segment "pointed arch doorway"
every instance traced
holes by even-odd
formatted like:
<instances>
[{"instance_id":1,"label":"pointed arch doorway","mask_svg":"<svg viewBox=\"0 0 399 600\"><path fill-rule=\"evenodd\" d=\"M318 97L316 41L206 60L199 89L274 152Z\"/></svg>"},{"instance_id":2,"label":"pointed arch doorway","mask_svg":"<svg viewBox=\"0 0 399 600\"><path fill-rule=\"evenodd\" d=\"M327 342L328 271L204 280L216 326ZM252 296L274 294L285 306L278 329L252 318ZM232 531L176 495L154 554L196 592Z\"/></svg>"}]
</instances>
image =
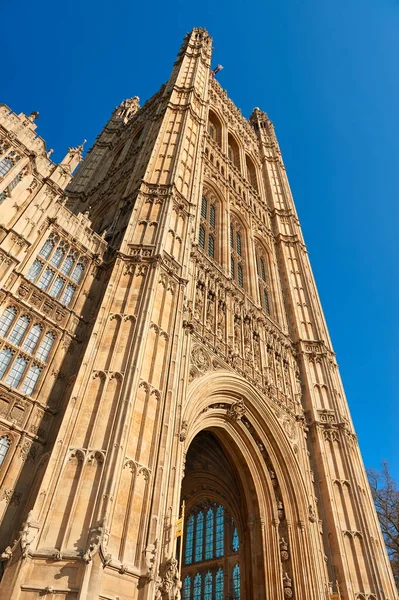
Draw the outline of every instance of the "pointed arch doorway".
<instances>
[{"instance_id":1,"label":"pointed arch doorway","mask_svg":"<svg viewBox=\"0 0 399 600\"><path fill-rule=\"evenodd\" d=\"M182 497L186 506L186 515L184 529L182 560L182 600L244 600L252 598L252 577L253 559L251 549L254 540L247 523L256 521L257 506L248 506L248 495L251 491L251 484L244 480L248 474L246 464L240 464L232 448L233 444L232 439L228 440L225 432L217 428L204 430L197 434L191 443L187 452L185 474L182 484Z\"/></svg>"}]
</instances>

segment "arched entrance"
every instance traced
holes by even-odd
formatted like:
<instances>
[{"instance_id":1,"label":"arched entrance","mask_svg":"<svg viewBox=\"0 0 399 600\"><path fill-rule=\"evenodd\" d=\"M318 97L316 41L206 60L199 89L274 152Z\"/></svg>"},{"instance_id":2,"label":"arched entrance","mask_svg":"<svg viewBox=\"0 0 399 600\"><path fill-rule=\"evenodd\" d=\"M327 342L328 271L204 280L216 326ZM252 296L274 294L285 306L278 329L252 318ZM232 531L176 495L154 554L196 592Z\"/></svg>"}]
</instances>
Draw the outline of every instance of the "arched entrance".
<instances>
[{"instance_id":1,"label":"arched entrance","mask_svg":"<svg viewBox=\"0 0 399 600\"><path fill-rule=\"evenodd\" d=\"M255 520L258 510L254 503L248 508L248 496L251 486L247 481L247 495L244 491L244 483L245 469L241 469L237 459L228 447L225 433L216 427L199 432L191 443L186 456L186 468L182 486L182 497L186 506L186 513L182 559L182 600L238 600L251 598L252 578L251 534L247 523Z\"/></svg>"}]
</instances>

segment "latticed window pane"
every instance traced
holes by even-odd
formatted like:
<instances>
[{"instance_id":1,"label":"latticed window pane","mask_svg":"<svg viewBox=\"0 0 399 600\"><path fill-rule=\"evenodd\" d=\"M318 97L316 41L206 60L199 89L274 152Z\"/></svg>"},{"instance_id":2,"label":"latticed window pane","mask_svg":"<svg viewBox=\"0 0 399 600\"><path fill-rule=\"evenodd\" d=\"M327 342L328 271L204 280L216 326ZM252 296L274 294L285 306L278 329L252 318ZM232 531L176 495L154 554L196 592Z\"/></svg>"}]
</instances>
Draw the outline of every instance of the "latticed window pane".
<instances>
[{"instance_id":1,"label":"latticed window pane","mask_svg":"<svg viewBox=\"0 0 399 600\"><path fill-rule=\"evenodd\" d=\"M57 240L58 239L51 236L50 237L50 238L46 240L45 244L44 244L39 253L39 255L43 257L44 258L48 258L52 251L54 247Z\"/></svg>"},{"instance_id":2,"label":"latticed window pane","mask_svg":"<svg viewBox=\"0 0 399 600\"><path fill-rule=\"evenodd\" d=\"M6 435L0 437L0 465L3 463L7 453L10 446L10 438Z\"/></svg>"},{"instance_id":3,"label":"latticed window pane","mask_svg":"<svg viewBox=\"0 0 399 600\"><path fill-rule=\"evenodd\" d=\"M0 174L1 176L5 176L12 168L14 166L14 162L11 158L7 157L0 161Z\"/></svg>"},{"instance_id":4,"label":"latticed window pane","mask_svg":"<svg viewBox=\"0 0 399 600\"><path fill-rule=\"evenodd\" d=\"M240 600L240 569L238 564L236 564L233 569L232 576L232 580L233 596L234 600Z\"/></svg>"},{"instance_id":5,"label":"latticed window pane","mask_svg":"<svg viewBox=\"0 0 399 600\"><path fill-rule=\"evenodd\" d=\"M199 246L204 249L205 247L205 230L203 226L201 225L200 224L199 231Z\"/></svg>"},{"instance_id":6,"label":"latticed window pane","mask_svg":"<svg viewBox=\"0 0 399 600\"><path fill-rule=\"evenodd\" d=\"M267 291L265 289L263 292L264 306L265 310L269 315L270 311L269 300Z\"/></svg>"},{"instance_id":7,"label":"latticed window pane","mask_svg":"<svg viewBox=\"0 0 399 600\"><path fill-rule=\"evenodd\" d=\"M22 349L28 353L33 353L33 350L34 351L42 331L42 329L40 325L39 324L35 324L31 329L23 344Z\"/></svg>"},{"instance_id":8,"label":"latticed window pane","mask_svg":"<svg viewBox=\"0 0 399 600\"><path fill-rule=\"evenodd\" d=\"M46 362L48 356L53 345L54 341L54 335L50 332L44 336L44 337L42 341L36 354L36 357L43 362Z\"/></svg>"},{"instance_id":9,"label":"latticed window pane","mask_svg":"<svg viewBox=\"0 0 399 600\"><path fill-rule=\"evenodd\" d=\"M234 527L233 533L232 544L232 548L234 552L237 552L239 548L239 542L238 531L236 527Z\"/></svg>"},{"instance_id":10,"label":"latticed window pane","mask_svg":"<svg viewBox=\"0 0 399 600\"><path fill-rule=\"evenodd\" d=\"M26 368L28 362L24 357L19 356L14 362L11 369L9 374L6 380L6 384L15 387L18 385Z\"/></svg>"},{"instance_id":11,"label":"latticed window pane","mask_svg":"<svg viewBox=\"0 0 399 600\"><path fill-rule=\"evenodd\" d=\"M10 349L6 348L0 352L0 378L2 378L12 358L13 354L13 353Z\"/></svg>"},{"instance_id":12,"label":"latticed window pane","mask_svg":"<svg viewBox=\"0 0 399 600\"><path fill-rule=\"evenodd\" d=\"M11 325L15 318L16 314L16 309L13 307L8 307L4 312L0 320L0 336L4 337L7 333Z\"/></svg>"},{"instance_id":13,"label":"latticed window pane","mask_svg":"<svg viewBox=\"0 0 399 600\"><path fill-rule=\"evenodd\" d=\"M182 600L190 600L191 588L191 578L190 576L186 576L184 580L182 594Z\"/></svg>"},{"instance_id":14,"label":"latticed window pane","mask_svg":"<svg viewBox=\"0 0 399 600\"><path fill-rule=\"evenodd\" d=\"M216 515L216 557L222 557L224 554L224 511L223 506L220 505L217 510Z\"/></svg>"},{"instance_id":15,"label":"latticed window pane","mask_svg":"<svg viewBox=\"0 0 399 600\"><path fill-rule=\"evenodd\" d=\"M37 285L40 289L45 290L48 288L54 276L54 271L50 270L52 269L47 268L42 274Z\"/></svg>"},{"instance_id":16,"label":"latticed window pane","mask_svg":"<svg viewBox=\"0 0 399 600\"><path fill-rule=\"evenodd\" d=\"M53 297L58 298L59 295L65 283L65 280L59 276L57 276L49 292L49 295Z\"/></svg>"},{"instance_id":17,"label":"latticed window pane","mask_svg":"<svg viewBox=\"0 0 399 600\"><path fill-rule=\"evenodd\" d=\"M219 568L216 574L215 583L215 600L223 600L224 598L223 594L224 582L224 576L223 569Z\"/></svg>"},{"instance_id":18,"label":"latticed window pane","mask_svg":"<svg viewBox=\"0 0 399 600\"><path fill-rule=\"evenodd\" d=\"M242 256L242 251L241 236L238 232L236 235L236 250L239 256Z\"/></svg>"},{"instance_id":19,"label":"latticed window pane","mask_svg":"<svg viewBox=\"0 0 399 600\"><path fill-rule=\"evenodd\" d=\"M27 394L31 394L40 375L41 371L40 367L36 365L32 365L28 371L21 388L21 392Z\"/></svg>"},{"instance_id":20,"label":"latticed window pane","mask_svg":"<svg viewBox=\"0 0 399 600\"><path fill-rule=\"evenodd\" d=\"M26 277L29 281L35 282L39 275L43 267L43 263L40 261L36 259L31 266Z\"/></svg>"},{"instance_id":21,"label":"latticed window pane","mask_svg":"<svg viewBox=\"0 0 399 600\"><path fill-rule=\"evenodd\" d=\"M204 594L203 599L206 600L212 600L212 574L209 570L205 575L204 582Z\"/></svg>"},{"instance_id":22,"label":"latticed window pane","mask_svg":"<svg viewBox=\"0 0 399 600\"><path fill-rule=\"evenodd\" d=\"M4 202L6 200L7 196L7 195L6 191L4 191L0 193L0 204Z\"/></svg>"},{"instance_id":23,"label":"latticed window pane","mask_svg":"<svg viewBox=\"0 0 399 600\"><path fill-rule=\"evenodd\" d=\"M234 280L235 276L235 262L233 257L231 257L231 276Z\"/></svg>"},{"instance_id":24,"label":"latticed window pane","mask_svg":"<svg viewBox=\"0 0 399 600\"><path fill-rule=\"evenodd\" d=\"M74 294L76 288L68 283L61 299L61 303L65 305L65 306L69 306L69 305Z\"/></svg>"},{"instance_id":25,"label":"latticed window pane","mask_svg":"<svg viewBox=\"0 0 399 600\"><path fill-rule=\"evenodd\" d=\"M0 144L0 155L5 153L10 147L10 146L7 142L3 141L1 141Z\"/></svg>"},{"instance_id":26,"label":"latticed window pane","mask_svg":"<svg viewBox=\"0 0 399 600\"><path fill-rule=\"evenodd\" d=\"M25 315L20 317L17 322L13 329L8 338L10 342L16 345L19 345L24 334L29 324L29 318Z\"/></svg>"},{"instance_id":27,"label":"latticed window pane","mask_svg":"<svg viewBox=\"0 0 399 600\"><path fill-rule=\"evenodd\" d=\"M193 600L201 600L201 591L202 583L201 576L198 572L194 578L193 593Z\"/></svg>"},{"instance_id":28,"label":"latticed window pane","mask_svg":"<svg viewBox=\"0 0 399 600\"><path fill-rule=\"evenodd\" d=\"M192 563L193 546L194 528L194 515L190 515L187 522L186 534L185 545L185 564L188 565Z\"/></svg>"},{"instance_id":29,"label":"latticed window pane","mask_svg":"<svg viewBox=\"0 0 399 600\"><path fill-rule=\"evenodd\" d=\"M216 213L215 206L212 204L210 207L210 218L209 220L211 227L215 228L216 220Z\"/></svg>"},{"instance_id":30,"label":"latticed window pane","mask_svg":"<svg viewBox=\"0 0 399 600\"><path fill-rule=\"evenodd\" d=\"M71 250L62 265L61 269L60 269L63 274L68 275L69 275L70 272L74 264L76 257L75 252L74 254Z\"/></svg>"},{"instance_id":31,"label":"latticed window pane","mask_svg":"<svg viewBox=\"0 0 399 600\"><path fill-rule=\"evenodd\" d=\"M239 263L238 262L237 269L237 275L238 283L240 287L243 287L243 269L241 264Z\"/></svg>"},{"instance_id":32,"label":"latticed window pane","mask_svg":"<svg viewBox=\"0 0 399 600\"><path fill-rule=\"evenodd\" d=\"M260 262L261 276L264 281L266 281L266 274L264 261L261 257Z\"/></svg>"},{"instance_id":33,"label":"latticed window pane","mask_svg":"<svg viewBox=\"0 0 399 600\"><path fill-rule=\"evenodd\" d=\"M60 264L64 256L64 250L62 246L60 244L55 251L52 256L50 262L53 266L58 267Z\"/></svg>"},{"instance_id":34,"label":"latticed window pane","mask_svg":"<svg viewBox=\"0 0 399 600\"><path fill-rule=\"evenodd\" d=\"M234 232L233 227L234 226L230 225L230 244L231 248L234 248Z\"/></svg>"},{"instance_id":35,"label":"latticed window pane","mask_svg":"<svg viewBox=\"0 0 399 600\"><path fill-rule=\"evenodd\" d=\"M212 235L209 235L208 240L208 255L212 258L214 258L215 249L215 245L214 238Z\"/></svg>"},{"instance_id":36,"label":"latticed window pane","mask_svg":"<svg viewBox=\"0 0 399 600\"><path fill-rule=\"evenodd\" d=\"M201 210L201 214L202 218L206 219L207 217L207 199L204 197L202 197Z\"/></svg>"},{"instance_id":37,"label":"latticed window pane","mask_svg":"<svg viewBox=\"0 0 399 600\"><path fill-rule=\"evenodd\" d=\"M202 511L197 515L196 524L196 529L195 552L195 562L201 562L203 558L203 540L204 520L204 516Z\"/></svg>"},{"instance_id":38,"label":"latticed window pane","mask_svg":"<svg viewBox=\"0 0 399 600\"><path fill-rule=\"evenodd\" d=\"M8 187L8 191L11 192L18 184L22 179L22 175L20 174L18 174L10 183Z\"/></svg>"},{"instance_id":39,"label":"latticed window pane","mask_svg":"<svg viewBox=\"0 0 399 600\"><path fill-rule=\"evenodd\" d=\"M215 139L215 130L214 126L210 124L209 127L208 132L209 130L209 134L212 139Z\"/></svg>"},{"instance_id":40,"label":"latticed window pane","mask_svg":"<svg viewBox=\"0 0 399 600\"><path fill-rule=\"evenodd\" d=\"M214 511L211 507L207 512L206 519L205 542L205 559L208 560L213 558L214 552Z\"/></svg>"},{"instance_id":41,"label":"latticed window pane","mask_svg":"<svg viewBox=\"0 0 399 600\"><path fill-rule=\"evenodd\" d=\"M83 261L79 261L73 272L72 277L71 275L71 280L76 283L79 283L82 277L85 267L85 262Z\"/></svg>"}]
</instances>

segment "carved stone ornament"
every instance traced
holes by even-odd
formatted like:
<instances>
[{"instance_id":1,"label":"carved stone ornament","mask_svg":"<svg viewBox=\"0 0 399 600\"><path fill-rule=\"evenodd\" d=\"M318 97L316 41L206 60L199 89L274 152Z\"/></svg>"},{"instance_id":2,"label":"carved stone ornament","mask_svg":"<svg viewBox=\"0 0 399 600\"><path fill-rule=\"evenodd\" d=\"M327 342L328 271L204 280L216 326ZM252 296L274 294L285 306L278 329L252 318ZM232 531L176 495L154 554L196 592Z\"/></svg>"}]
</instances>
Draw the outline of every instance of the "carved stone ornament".
<instances>
[{"instance_id":1,"label":"carved stone ornament","mask_svg":"<svg viewBox=\"0 0 399 600\"><path fill-rule=\"evenodd\" d=\"M284 594L285 598L293 598L292 582L287 572L286 572L283 578L283 580Z\"/></svg>"},{"instance_id":2,"label":"carved stone ornament","mask_svg":"<svg viewBox=\"0 0 399 600\"><path fill-rule=\"evenodd\" d=\"M309 518L310 522L315 523L317 519L316 512L313 506L311 505L309 505Z\"/></svg>"},{"instance_id":3,"label":"carved stone ornament","mask_svg":"<svg viewBox=\"0 0 399 600\"><path fill-rule=\"evenodd\" d=\"M181 442L184 442L187 436L188 424L189 423L185 420L183 420L181 426L181 428L179 438Z\"/></svg>"},{"instance_id":4,"label":"carved stone ornament","mask_svg":"<svg viewBox=\"0 0 399 600\"><path fill-rule=\"evenodd\" d=\"M157 555L158 549L158 539L155 539L154 544L148 544L145 551L145 558L147 569L148 569L147 574L147 580L151 582L154 578L154 572Z\"/></svg>"},{"instance_id":5,"label":"carved stone ornament","mask_svg":"<svg viewBox=\"0 0 399 600\"><path fill-rule=\"evenodd\" d=\"M192 351L191 356L192 361L194 365L198 367L202 372L209 370L210 366L210 361L209 357L205 351L201 346L195 346Z\"/></svg>"},{"instance_id":6,"label":"carved stone ornament","mask_svg":"<svg viewBox=\"0 0 399 600\"><path fill-rule=\"evenodd\" d=\"M288 544L285 540L285 539L281 537L279 542L280 546L280 552L281 560L284 562L288 560L289 559Z\"/></svg>"},{"instance_id":7,"label":"carved stone ornament","mask_svg":"<svg viewBox=\"0 0 399 600\"><path fill-rule=\"evenodd\" d=\"M232 404L228 411L227 410L227 415L231 420L236 421L240 420L245 413L246 413L246 409L243 398L242 400L241 398L240 400Z\"/></svg>"},{"instance_id":8,"label":"carved stone ornament","mask_svg":"<svg viewBox=\"0 0 399 600\"><path fill-rule=\"evenodd\" d=\"M173 556L166 561L163 570L163 574L161 578L161 581L157 580L156 585L155 598L165 600L181 600L181 595L180 591L182 587L178 570L178 562Z\"/></svg>"}]
</instances>

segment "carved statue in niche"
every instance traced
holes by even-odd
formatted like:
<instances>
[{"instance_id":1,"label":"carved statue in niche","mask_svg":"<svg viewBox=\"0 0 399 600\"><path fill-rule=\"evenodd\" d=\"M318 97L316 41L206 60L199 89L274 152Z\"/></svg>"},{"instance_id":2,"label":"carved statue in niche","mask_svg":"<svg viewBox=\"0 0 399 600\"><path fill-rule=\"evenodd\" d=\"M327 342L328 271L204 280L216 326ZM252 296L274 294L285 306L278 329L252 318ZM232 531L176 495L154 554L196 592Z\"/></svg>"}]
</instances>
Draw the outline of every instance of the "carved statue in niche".
<instances>
[{"instance_id":1,"label":"carved statue in niche","mask_svg":"<svg viewBox=\"0 0 399 600\"><path fill-rule=\"evenodd\" d=\"M214 315L214 297L212 293L208 291L207 304L207 311L206 322L206 326L213 331L214 329L214 324L215 320Z\"/></svg>"},{"instance_id":2,"label":"carved statue in niche","mask_svg":"<svg viewBox=\"0 0 399 600\"><path fill-rule=\"evenodd\" d=\"M283 383L282 372L281 361L282 360L278 359L276 361L276 374L277 386L280 391L284 390L283 389Z\"/></svg>"},{"instance_id":3,"label":"carved statue in niche","mask_svg":"<svg viewBox=\"0 0 399 600\"><path fill-rule=\"evenodd\" d=\"M241 344L242 340L241 327L241 323L240 319L235 319L234 326L234 349L236 354L240 356L241 354Z\"/></svg>"},{"instance_id":4,"label":"carved statue in niche","mask_svg":"<svg viewBox=\"0 0 399 600\"><path fill-rule=\"evenodd\" d=\"M225 304L224 302L219 300L218 307L217 320L218 318L217 325L217 334L218 338L223 339L224 339L225 334L226 314L226 309Z\"/></svg>"},{"instance_id":5,"label":"carved statue in niche","mask_svg":"<svg viewBox=\"0 0 399 600\"><path fill-rule=\"evenodd\" d=\"M251 328L249 319L245 319L244 322L244 344L245 354L248 359L251 353Z\"/></svg>"},{"instance_id":6,"label":"carved statue in niche","mask_svg":"<svg viewBox=\"0 0 399 600\"><path fill-rule=\"evenodd\" d=\"M294 397L293 396L292 389L289 366L287 362L284 362L284 375L286 390L287 395L290 398Z\"/></svg>"},{"instance_id":7,"label":"carved statue in niche","mask_svg":"<svg viewBox=\"0 0 399 600\"><path fill-rule=\"evenodd\" d=\"M203 285L200 281L197 285L195 302L195 306L194 315L197 320L201 321L202 319L203 310L204 302L204 287Z\"/></svg>"},{"instance_id":8,"label":"carved statue in niche","mask_svg":"<svg viewBox=\"0 0 399 600\"><path fill-rule=\"evenodd\" d=\"M260 346L260 342L259 338L255 333L253 337L254 357L254 364L255 368L259 373L261 370L261 361Z\"/></svg>"},{"instance_id":9,"label":"carved statue in niche","mask_svg":"<svg viewBox=\"0 0 399 600\"><path fill-rule=\"evenodd\" d=\"M172 557L166 561L163 571L163 574L161 580L157 579L156 586L155 597L164 600L181 600L181 593L180 591L182 587L178 570L178 562L176 558Z\"/></svg>"}]
</instances>

